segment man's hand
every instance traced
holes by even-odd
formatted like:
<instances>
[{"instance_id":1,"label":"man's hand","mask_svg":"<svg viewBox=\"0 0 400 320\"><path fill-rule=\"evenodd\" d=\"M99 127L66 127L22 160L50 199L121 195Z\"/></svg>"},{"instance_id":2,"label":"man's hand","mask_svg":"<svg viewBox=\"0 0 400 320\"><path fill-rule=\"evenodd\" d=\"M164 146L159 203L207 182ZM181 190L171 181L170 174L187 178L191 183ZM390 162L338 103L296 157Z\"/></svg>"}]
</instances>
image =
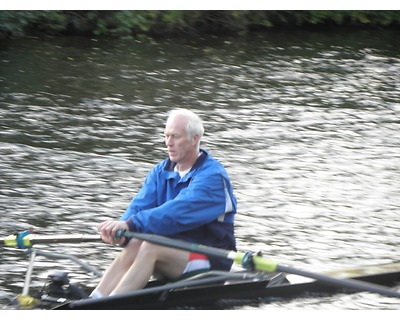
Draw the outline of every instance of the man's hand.
<instances>
[{"instance_id":1,"label":"man's hand","mask_svg":"<svg viewBox=\"0 0 400 320\"><path fill-rule=\"evenodd\" d=\"M125 238L115 239L116 232L121 229L125 230L129 230L129 228L126 222L124 221L120 221L108 220L104 222L103 222L98 225L98 230L100 231L102 239L104 242L112 244L122 244L125 242Z\"/></svg>"}]
</instances>

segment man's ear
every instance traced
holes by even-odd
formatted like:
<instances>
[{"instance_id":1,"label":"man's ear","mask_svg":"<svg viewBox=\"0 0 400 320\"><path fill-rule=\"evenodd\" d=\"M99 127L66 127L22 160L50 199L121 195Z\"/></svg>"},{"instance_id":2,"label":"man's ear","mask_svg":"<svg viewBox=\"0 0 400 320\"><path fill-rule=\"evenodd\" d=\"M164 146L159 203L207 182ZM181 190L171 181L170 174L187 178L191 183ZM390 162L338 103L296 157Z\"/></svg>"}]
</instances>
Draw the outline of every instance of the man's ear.
<instances>
[{"instance_id":1,"label":"man's ear","mask_svg":"<svg viewBox=\"0 0 400 320\"><path fill-rule=\"evenodd\" d=\"M194 143L198 144L199 140L199 136L197 133L195 136L194 134L193 141Z\"/></svg>"}]
</instances>

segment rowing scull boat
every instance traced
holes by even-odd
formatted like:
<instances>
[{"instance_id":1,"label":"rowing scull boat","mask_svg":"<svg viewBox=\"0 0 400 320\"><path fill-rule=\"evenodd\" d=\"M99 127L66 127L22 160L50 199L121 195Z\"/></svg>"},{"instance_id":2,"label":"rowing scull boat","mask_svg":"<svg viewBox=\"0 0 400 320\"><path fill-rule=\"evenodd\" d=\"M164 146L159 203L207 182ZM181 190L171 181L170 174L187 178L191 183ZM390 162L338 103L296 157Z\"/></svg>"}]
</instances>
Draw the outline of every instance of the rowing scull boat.
<instances>
[{"instance_id":1,"label":"rowing scull boat","mask_svg":"<svg viewBox=\"0 0 400 320\"><path fill-rule=\"evenodd\" d=\"M167 309L186 308L209 309L225 309L240 305L252 303L267 303L278 298L286 299L315 294L332 294L343 289L325 283L304 278L301 282L297 277L297 283L290 283L290 276L280 273L270 274L266 273L226 272L212 272L208 274L199 275L193 278L159 286L151 287L125 294L97 299L84 299L65 303L55 307L55 309L85 310L90 309ZM342 279L355 279L381 285L392 286L400 282L400 262L391 264L379 265L336 271L342 275L347 275ZM346 277L351 273L351 278Z\"/></svg>"},{"instance_id":2,"label":"rowing scull boat","mask_svg":"<svg viewBox=\"0 0 400 320\"><path fill-rule=\"evenodd\" d=\"M133 237L167 246L214 256L224 257L232 260L248 270L237 272L208 272L191 278L169 283L161 283L157 281L150 282L146 288L124 294L97 299L88 299L86 294L76 286L69 284L67 276L58 274L50 276L50 283L33 299L34 303L28 306L49 309L159 309L189 307L203 307L220 306L233 301L238 304L251 300L294 297L308 292L319 293L333 292L344 288L354 291L369 291L393 297L400 298L400 293L386 286L396 285L400 280L400 263L396 263L341 270L331 273L324 274L309 272L286 266L282 266L261 256L246 253L227 251L154 235L127 232L122 236ZM100 240L98 236L84 236L80 235L47 237L33 235L29 233L0 239L0 244L22 248L29 248L36 243L77 242L96 241ZM27 292L35 256L38 250L32 249L32 256L25 281L26 285L22 296L28 297ZM300 281L291 281L292 275L300 276Z\"/></svg>"}]
</instances>

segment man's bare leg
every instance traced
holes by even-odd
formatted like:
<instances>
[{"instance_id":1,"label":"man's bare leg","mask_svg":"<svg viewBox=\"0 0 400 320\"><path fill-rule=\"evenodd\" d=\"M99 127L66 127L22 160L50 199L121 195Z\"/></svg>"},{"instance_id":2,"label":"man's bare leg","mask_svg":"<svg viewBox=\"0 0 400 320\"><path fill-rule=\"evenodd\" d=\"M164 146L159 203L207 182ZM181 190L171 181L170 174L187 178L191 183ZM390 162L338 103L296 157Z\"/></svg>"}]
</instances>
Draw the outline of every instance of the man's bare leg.
<instances>
[{"instance_id":1,"label":"man's bare leg","mask_svg":"<svg viewBox=\"0 0 400 320\"><path fill-rule=\"evenodd\" d=\"M169 278L178 278L184 270L188 262L189 256L189 252L157 245L147 242L143 242L132 265L122 278L116 287L112 292L112 294L123 293L144 288L153 274L160 274Z\"/></svg>"},{"instance_id":2,"label":"man's bare leg","mask_svg":"<svg viewBox=\"0 0 400 320\"><path fill-rule=\"evenodd\" d=\"M107 296L113 291L134 262L143 241L132 239L119 255L112 263L103 276L98 285L94 291L98 292L103 296Z\"/></svg>"}]
</instances>

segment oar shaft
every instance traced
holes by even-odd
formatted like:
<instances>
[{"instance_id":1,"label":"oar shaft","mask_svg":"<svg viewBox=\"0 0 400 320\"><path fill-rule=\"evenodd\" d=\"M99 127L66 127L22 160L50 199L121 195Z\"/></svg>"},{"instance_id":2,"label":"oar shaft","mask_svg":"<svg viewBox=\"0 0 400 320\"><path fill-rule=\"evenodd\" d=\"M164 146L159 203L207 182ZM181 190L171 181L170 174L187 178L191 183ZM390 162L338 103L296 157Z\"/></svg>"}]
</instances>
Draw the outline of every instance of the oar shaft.
<instances>
[{"instance_id":1,"label":"oar shaft","mask_svg":"<svg viewBox=\"0 0 400 320\"><path fill-rule=\"evenodd\" d=\"M32 235L30 241L33 244L59 243L72 243L91 242L100 241L102 240L100 235L93 235L78 234L74 235L61 235L55 236L51 235L47 236L43 235L39 236L40 235Z\"/></svg>"},{"instance_id":2,"label":"oar shaft","mask_svg":"<svg viewBox=\"0 0 400 320\"><path fill-rule=\"evenodd\" d=\"M232 260L237 264L241 265L247 268L248 264L252 263L255 269L267 272L276 272L277 263L259 256L252 256L251 254L221 249L198 244L191 243L181 240L173 239L158 235L124 231L126 232L121 232L121 235L128 238L134 238L169 247L198 253L210 256Z\"/></svg>"},{"instance_id":3,"label":"oar shaft","mask_svg":"<svg viewBox=\"0 0 400 320\"><path fill-rule=\"evenodd\" d=\"M12 235L4 238L0 238L0 245L3 245L9 247L28 248L36 244L64 243L75 243L88 242L101 241L101 235L87 235L83 234L69 235L38 235L32 234L28 232L23 234L16 235Z\"/></svg>"},{"instance_id":4,"label":"oar shaft","mask_svg":"<svg viewBox=\"0 0 400 320\"><path fill-rule=\"evenodd\" d=\"M322 274L315 273L297 269L287 266L277 265L277 271L298 275L306 277L320 281L334 286L339 287L347 288L359 291L367 291L381 294L387 296L400 298L400 292L395 291L383 286L378 285L354 279L343 279L335 278Z\"/></svg>"},{"instance_id":5,"label":"oar shaft","mask_svg":"<svg viewBox=\"0 0 400 320\"><path fill-rule=\"evenodd\" d=\"M177 239L173 239L158 235L152 234L147 234L120 230L116 236L117 238L122 236L129 239L133 238L172 248L179 249L186 251L194 252L210 256L232 260L239 264L242 264L244 258L244 254L232 251L206 246L199 244L192 243L185 241Z\"/></svg>"},{"instance_id":6,"label":"oar shaft","mask_svg":"<svg viewBox=\"0 0 400 320\"><path fill-rule=\"evenodd\" d=\"M251 256L255 269L257 270L269 272L283 272L298 275L317 280L336 287L342 287L359 291L368 291L392 297L400 297L400 293L385 287L353 279L340 279L321 274L305 271L290 267L281 265L260 256ZM192 244L184 241L166 238L162 236L130 232L126 232L122 235L129 238L135 238L151 242L157 244L194 252L217 257L230 259L240 265L245 265L246 253L237 252L220 249L196 244Z\"/></svg>"},{"instance_id":7,"label":"oar shaft","mask_svg":"<svg viewBox=\"0 0 400 320\"><path fill-rule=\"evenodd\" d=\"M124 231L121 235L127 238L134 238L165 246L177 249L199 253L207 255L211 255L216 257L232 259L233 260L237 253L234 251L224 250L222 249L205 246L198 244L190 243L186 241L175 239L173 239L162 236L151 234L147 234L141 233Z\"/></svg>"}]
</instances>

